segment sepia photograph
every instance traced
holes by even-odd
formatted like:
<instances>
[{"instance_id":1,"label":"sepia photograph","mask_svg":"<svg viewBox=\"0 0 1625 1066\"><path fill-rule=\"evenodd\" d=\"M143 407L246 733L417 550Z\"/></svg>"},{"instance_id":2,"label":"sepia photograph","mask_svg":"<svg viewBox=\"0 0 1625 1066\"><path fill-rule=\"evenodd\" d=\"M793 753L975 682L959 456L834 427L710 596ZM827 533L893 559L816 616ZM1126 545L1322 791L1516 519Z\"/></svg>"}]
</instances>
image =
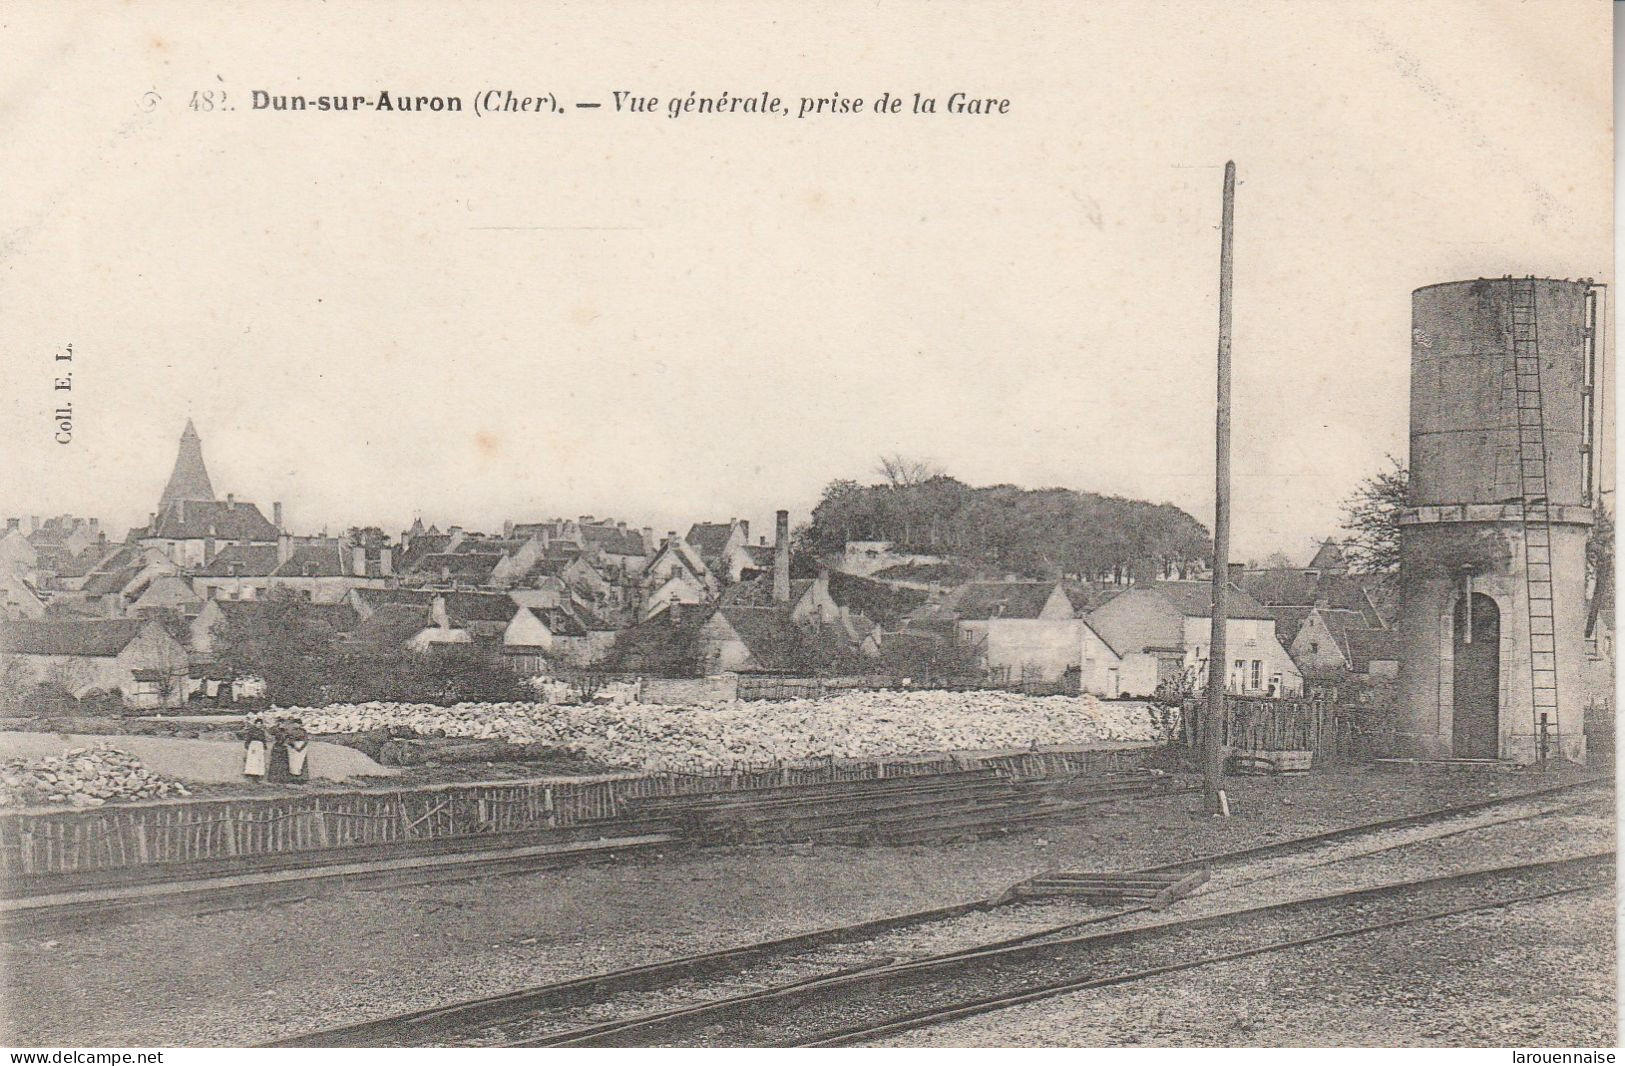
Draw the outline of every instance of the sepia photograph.
<instances>
[{"instance_id":1,"label":"sepia photograph","mask_svg":"<svg viewBox=\"0 0 1625 1066\"><path fill-rule=\"evenodd\" d=\"M3 0L0 13L0 1043L10 1063L164 1066L227 1048L335 1062L333 1049L727 1048L1146 1049L1179 1061L1224 1048L1483 1049L1508 1062L1611 1063L1618 1038L1615 739L1614 16L1608 0L971 0L538 0Z\"/></svg>"}]
</instances>

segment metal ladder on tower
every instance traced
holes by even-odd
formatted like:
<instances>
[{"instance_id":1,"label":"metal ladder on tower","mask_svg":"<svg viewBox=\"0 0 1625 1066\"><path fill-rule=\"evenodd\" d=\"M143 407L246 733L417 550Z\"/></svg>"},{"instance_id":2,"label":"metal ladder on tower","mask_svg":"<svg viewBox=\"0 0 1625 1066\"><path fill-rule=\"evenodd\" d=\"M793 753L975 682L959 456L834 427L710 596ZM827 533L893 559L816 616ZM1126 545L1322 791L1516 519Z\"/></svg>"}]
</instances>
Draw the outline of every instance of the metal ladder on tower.
<instances>
[{"instance_id":1,"label":"metal ladder on tower","mask_svg":"<svg viewBox=\"0 0 1625 1066\"><path fill-rule=\"evenodd\" d=\"M1542 759L1547 756L1546 743L1559 734L1558 685L1553 588L1551 520L1535 286L1533 277L1525 279L1509 278L1511 322L1510 332L1515 386L1522 524L1535 739Z\"/></svg>"}]
</instances>

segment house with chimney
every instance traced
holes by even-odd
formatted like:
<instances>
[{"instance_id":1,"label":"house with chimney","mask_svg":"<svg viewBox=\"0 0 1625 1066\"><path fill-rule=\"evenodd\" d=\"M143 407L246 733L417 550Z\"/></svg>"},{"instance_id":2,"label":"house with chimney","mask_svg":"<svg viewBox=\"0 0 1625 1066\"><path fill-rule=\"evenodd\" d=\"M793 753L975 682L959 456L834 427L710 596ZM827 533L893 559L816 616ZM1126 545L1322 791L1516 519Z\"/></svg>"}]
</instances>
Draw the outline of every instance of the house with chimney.
<instances>
[{"instance_id":1,"label":"house with chimney","mask_svg":"<svg viewBox=\"0 0 1625 1066\"><path fill-rule=\"evenodd\" d=\"M1163 684L1205 685L1212 627L1211 583L1195 581L1154 581L1129 586L1089 612L1087 619L1095 639L1083 645L1081 679L1083 690L1099 695L1151 696ZM1227 604L1227 688L1236 694L1254 696L1293 696L1302 694L1304 681L1301 671L1276 636L1274 615L1240 588L1232 585Z\"/></svg>"},{"instance_id":2,"label":"house with chimney","mask_svg":"<svg viewBox=\"0 0 1625 1066\"><path fill-rule=\"evenodd\" d=\"M753 564L747 549L750 545L749 521L731 517L726 523L701 522L692 524L683 541L697 553L709 572L722 584L730 584L739 581L744 570Z\"/></svg>"},{"instance_id":3,"label":"house with chimney","mask_svg":"<svg viewBox=\"0 0 1625 1066\"><path fill-rule=\"evenodd\" d=\"M272 576L284 560L277 544L230 544L218 549L206 565L191 572L192 588L202 600L248 601L263 598L270 589ZM291 542L285 547L291 555Z\"/></svg>"},{"instance_id":4,"label":"house with chimney","mask_svg":"<svg viewBox=\"0 0 1625 1066\"><path fill-rule=\"evenodd\" d=\"M713 603L721 590L721 585L694 547L670 531L647 564L643 574L641 616L644 620L653 617L672 604L700 605Z\"/></svg>"},{"instance_id":5,"label":"house with chimney","mask_svg":"<svg viewBox=\"0 0 1625 1066\"><path fill-rule=\"evenodd\" d=\"M370 547L334 539L320 539L294 547L285 535L279 543L279 562L267 581L269 590L286 588L315 603L336 603L344 600L353 588L388 588L395 583L392 561L392 549L386 545Z\"/></svg>"}]
</instances>

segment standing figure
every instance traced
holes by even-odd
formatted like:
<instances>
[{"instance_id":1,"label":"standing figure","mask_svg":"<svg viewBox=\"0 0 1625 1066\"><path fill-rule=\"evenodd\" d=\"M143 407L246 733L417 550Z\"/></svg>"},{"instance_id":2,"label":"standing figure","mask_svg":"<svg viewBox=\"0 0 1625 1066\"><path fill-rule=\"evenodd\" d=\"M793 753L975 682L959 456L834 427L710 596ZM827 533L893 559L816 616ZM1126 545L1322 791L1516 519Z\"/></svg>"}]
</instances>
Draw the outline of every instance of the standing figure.
<instances>
[{"instance_id":1,"label":"standing figure","mask_svg":"<svg viewBox=\"0 0 1625 1066\"><path fill-rule=\"evenodd\" d=\"M287 765L290 780L297 783L309 782L307 755L309 737L300 719L294 719L289 723L285 736Z\"/></svg>"},{"instance_id":2,"label":"standing figure","mask_svg":"<svg viewBox=\"0 0 1625 1066\"><path fill-rule=\"evenodd\" d=\"M273 782L285 782L289 780L289 756L287 742L287 725L285 721L277 720L270 730L266 780Z\"/></svg>"},{"instance_id":3,"label":"standing figure","mask_svg":"<svg viewBox=\"0 0 1625 1066\"><path fill-rule=\"evenodd\" d=\"M242 734L245 748L243 773L246 777L257 780L263 779L267 769L267 750L269 738L263 719L258 715L249 715L245 721L245 727Z\"/></svg>"}]
</instances>

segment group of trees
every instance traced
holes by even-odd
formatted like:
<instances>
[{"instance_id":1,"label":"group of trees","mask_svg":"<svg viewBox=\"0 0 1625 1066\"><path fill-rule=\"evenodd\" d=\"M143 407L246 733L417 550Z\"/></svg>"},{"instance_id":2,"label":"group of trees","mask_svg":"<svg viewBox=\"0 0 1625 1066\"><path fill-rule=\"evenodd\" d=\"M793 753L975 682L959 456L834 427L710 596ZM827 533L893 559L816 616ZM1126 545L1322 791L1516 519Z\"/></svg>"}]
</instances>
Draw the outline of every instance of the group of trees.
<instances>
[{"instance_id":1,"label":"group of trees","mask_svg":"<svg viewBox=\"0 0 1625 1066\"><path fill-rule=\"evenodd\" d=\"M803 550L815 555L837 554L848 540L890 540L897 551L954 556L995 570L1038 578L1065 577L1118 580L1147 579L1204 566L1211 558L1211 535L1197 520L1176 506L1059 488L1025 489L1011 485L972 487L925 463L888 456L880 465L881 482L865 485L853 480L837 480L827 485L807 527L798 532Z\"/></svg>"},{"instance_id":2,"label":"group of trees","mask_svg":"<svg viewBox=\"0 0 1625 1066\"><path fill-rule=\"evenodd\" d=\"M520 700L529 697L524 682L488 651L473 645L444 645L425 653L348 641L323 614L309 610L307 602L291 593L272 593L260 611L232 614L213 633L217 662L235 676L258 676L266 682L266 697L274 705L322 706L328 703L390 700L441 703Z\"/></svg>"}]
</instances>

